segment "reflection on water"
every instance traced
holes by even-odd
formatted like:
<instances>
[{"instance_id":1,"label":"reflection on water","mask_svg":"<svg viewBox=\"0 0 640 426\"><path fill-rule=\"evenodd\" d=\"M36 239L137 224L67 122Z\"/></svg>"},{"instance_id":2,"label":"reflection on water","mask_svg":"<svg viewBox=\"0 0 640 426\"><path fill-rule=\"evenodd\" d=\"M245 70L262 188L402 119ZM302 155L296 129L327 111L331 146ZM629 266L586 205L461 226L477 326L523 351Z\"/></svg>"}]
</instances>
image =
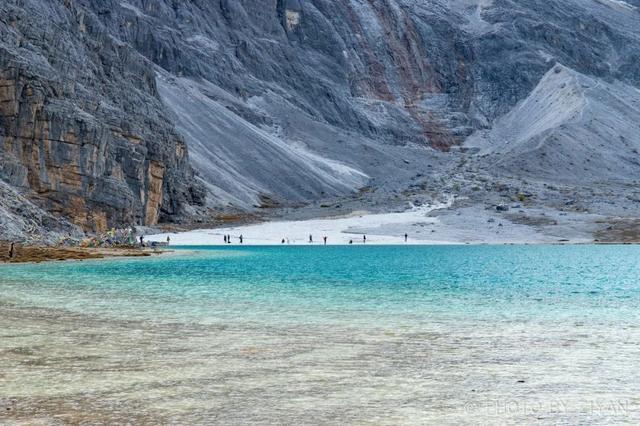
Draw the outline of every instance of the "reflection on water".
<instances>
[{"instance_id":1,"label":"reflection on water","mask_svg":"<svg viewBox=\"0 0 640 426\"><path fill-rule=\"evenodd\" d=\"M488 422L601 423L640 421L640 374L636 365L640 350L640 248L632 246L485 247L274 247L203 250L165 258L0 267L0 422L55 423L321 423L392 424Z\"/></svg>"}]
</instances>

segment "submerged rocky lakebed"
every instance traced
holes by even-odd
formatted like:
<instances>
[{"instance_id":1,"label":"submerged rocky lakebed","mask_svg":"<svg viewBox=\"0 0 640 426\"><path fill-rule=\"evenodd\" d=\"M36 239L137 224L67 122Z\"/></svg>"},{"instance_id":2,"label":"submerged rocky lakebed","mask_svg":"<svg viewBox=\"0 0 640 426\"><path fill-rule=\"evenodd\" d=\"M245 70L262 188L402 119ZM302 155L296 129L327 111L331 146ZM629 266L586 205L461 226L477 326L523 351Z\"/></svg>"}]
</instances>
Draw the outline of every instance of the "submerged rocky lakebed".
<instances>
[{"instance_id":1,"label":"submerged rocky lakebed","mask_svg":"<svg viewBox=\"0 0 640 426\"><path fill-rule=\"evenodd\" d=\"M0 266L0 421L12 423L212 423L393 424L489 422L528 423L636 423L640 418L638 358L640 337L640 248L636 246L538 246L276 247L188 248L168 257Z\"/></svg>"}]
</instances>

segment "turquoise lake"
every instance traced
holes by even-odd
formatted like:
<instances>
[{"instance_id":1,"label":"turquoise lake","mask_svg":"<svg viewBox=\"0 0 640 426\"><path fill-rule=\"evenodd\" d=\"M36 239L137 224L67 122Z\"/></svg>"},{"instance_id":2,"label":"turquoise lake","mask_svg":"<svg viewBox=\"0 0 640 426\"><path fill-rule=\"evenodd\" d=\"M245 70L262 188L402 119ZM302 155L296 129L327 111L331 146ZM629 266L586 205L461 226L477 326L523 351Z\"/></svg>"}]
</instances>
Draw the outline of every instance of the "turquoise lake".
<instances>
[{"instance_id":1,"label":"turquoise lake","mask_svg":"<svg viewBox=\"0 0 640 426\"><path fill-rule=\"evenodd\" d=\"M109 423L327 424L522 423L637 423L640 419L640 246L577 246L465 246L187 247L160 257L97 261L0 266L0 405L0 422L86 422Z\"/></svg>"}]
</instances>

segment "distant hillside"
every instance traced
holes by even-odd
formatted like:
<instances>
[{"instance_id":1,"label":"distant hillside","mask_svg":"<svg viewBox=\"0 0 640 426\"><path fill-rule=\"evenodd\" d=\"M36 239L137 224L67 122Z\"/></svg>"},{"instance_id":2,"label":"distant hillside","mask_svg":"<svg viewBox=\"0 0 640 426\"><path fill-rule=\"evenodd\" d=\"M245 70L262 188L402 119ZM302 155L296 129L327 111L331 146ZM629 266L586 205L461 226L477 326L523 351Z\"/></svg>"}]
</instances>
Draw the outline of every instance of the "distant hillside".
<instances>
[{"instance_id":1,"label":"distant hillside","mask_svg":"<svg viewBox=\"0 0 640 426\"><path fill-rule=\"evenodd\" d=\"M0 3L0 179L22 200L2 206L3 221L15 224L21 208L39 208L53 215L53 222L38 225L37 234L53 228L67 229L66 219L87 232L131 224L206 221L227 211L250 211L267 206L292 206L352 196L364 187L376 189L379 199L401 197L418 177L429 176L423 187L437 193L460 155L459 145L480 147L480 165L498 176L520 175L542 180L615 182L640 173L637 91L640 86L640 0L274 0L175 1L171 0L10 0ZM12 232L35 233L17 224Z\"/></svg>"}]
</instances>

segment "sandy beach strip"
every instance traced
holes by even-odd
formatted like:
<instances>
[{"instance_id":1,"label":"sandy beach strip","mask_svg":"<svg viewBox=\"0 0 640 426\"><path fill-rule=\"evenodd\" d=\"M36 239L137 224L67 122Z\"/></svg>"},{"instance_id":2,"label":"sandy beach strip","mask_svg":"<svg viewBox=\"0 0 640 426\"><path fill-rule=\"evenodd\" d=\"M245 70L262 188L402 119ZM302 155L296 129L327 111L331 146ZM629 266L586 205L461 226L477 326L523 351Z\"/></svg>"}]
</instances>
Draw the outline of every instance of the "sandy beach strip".
<instances>
[{"instance_id":1,"label":"sandy beach strip","mask_svg":"<svg viewBox=\"0 0 640 426\"><path fill-rule=\"evenodd\" d=\"M596 242L594 235L598 228L597 221L603 217L595 215L568 213L556 210L532 207L505 212L501 212L481 206L471 206L453 209L454 197L446 201L412 208L406 211L385 213L355 212L346 216L316 219L264 222L255 224L231 226L174 233L163 233L145 236L147 242L166 242L169 237L172 246L215 246L238 245L242 235L244 245L323 245L325 236L329 245L393 245L534 244L587 244ZM231 244L225 243L224 236L231 236Z\"/></svg>"},{"instance_id":2,"label":"sandy beach strip","mask_svg":"<svg viewBox=\"0 0 640 426\"><path fill-rule=\"evenodd\" d=\"M225 246L224 235L231 236L232 244L238 244L241 235L245 245L280 245L284 244L295 245L323 245L325 236L329 245L365 244L378 245L409 244L425 244L425 240L416 238L412 226L416 224L423 226L438 225L439 219L428 216L432 211L449 207L454 200L448 200L447 202L413 208L404 212L373 214L366 212L355 212L347 216L340 217L294 221L276 221L247 225L197 230L180 233L168 233L146 236L145 240L151 242L166 242L169 236L171 245L184 246ZM429 244L450 244L452 241L444 240L430 239ZM405 243L405 232L408 237Z\"/></svg>"},{"instance_id":3,"label":"sandy beach strip","mask_svg":"<svg viewBox=\"0 0 640 426\"><path fill-rule=\"evenodd\" d=\"M164 253L164 251L155 249L145 249L132 247L112 248L59 247L16 244L14 246L13 258L9 256L10 250L10 242L0 242L0 263L35 263L51 261L86 260L125 257L146 257Z\"/></svg>"}]
</instances>

